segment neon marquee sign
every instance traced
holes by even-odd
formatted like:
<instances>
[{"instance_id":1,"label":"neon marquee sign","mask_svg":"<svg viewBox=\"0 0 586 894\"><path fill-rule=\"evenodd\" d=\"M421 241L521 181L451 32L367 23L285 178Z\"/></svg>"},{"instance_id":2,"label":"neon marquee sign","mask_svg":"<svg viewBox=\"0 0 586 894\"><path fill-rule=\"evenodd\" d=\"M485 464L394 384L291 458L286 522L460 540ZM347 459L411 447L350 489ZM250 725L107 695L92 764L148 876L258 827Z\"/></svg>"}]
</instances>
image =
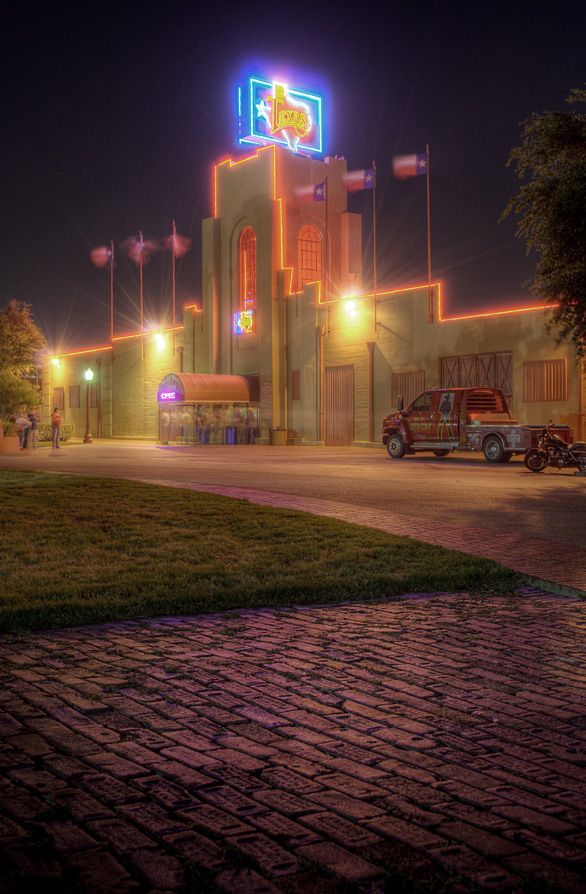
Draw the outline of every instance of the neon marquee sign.
<instances>
[{"instance_id":1,"label":"neon marquee sign","mask_svg":"<svg viewBox=\"0 0 586 894\"><path fill-rule=\"evenodd\" d=\"M269 81L251 76L246 82L238 87L238 142L244 144L264 145L268 143L275 143L285 146L294 152L302 152L318 155L323 153L323 132L322 99L320 95L289 87L285 84L277 81Z\"/></svg>"},{"instance_id":2,"label":"neon marquee sign","mask_svg":"<svg viewBox=\"0 0 586 894\"><path fill-rule=\"evenodd\" d=\"M160 403L177 402L181 402L185 400L185 392L183 384L180 378L175 373L170 373L163 378L158 387L157 392L157 401Z\"/></svg>"},{"instance_id":3,"label":"neon marquee sign","mask_svg":"<svg viewBox=\"0 0 586 894\"><path fill-rule=\"evenodd\" d=\"M233 314L233 331L235 335L243 335L252 333L256 331L256 327L255 310L244 310Z\"/></svg>"}]
</instances>

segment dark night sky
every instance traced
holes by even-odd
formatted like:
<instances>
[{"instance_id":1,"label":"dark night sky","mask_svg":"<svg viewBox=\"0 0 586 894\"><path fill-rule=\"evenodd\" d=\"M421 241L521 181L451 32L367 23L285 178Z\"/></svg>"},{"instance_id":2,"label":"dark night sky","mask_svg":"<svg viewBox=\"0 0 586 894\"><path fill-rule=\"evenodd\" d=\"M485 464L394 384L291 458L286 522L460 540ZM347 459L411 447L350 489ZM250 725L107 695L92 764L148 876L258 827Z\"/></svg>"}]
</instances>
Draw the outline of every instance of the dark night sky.
<instances>
[{"instance_id":1,"label":"dark night sky","mask_svg":"<svg viewBox=\"0 0 586 894\"><path fill-rule=\"evenodd\" d=\"M393 154L423 152L428 141L432 152L432 239L434 275L444 279L449 307L459 309L527 302L526 282L534 265L514 235L514 221L498 222L501 211L518 184L512 170L504 168L510 150L519 140L519 123L533 112L562 107L570 90L584 83L585 6L582 2L390 3L358 4L345 13L342 4L191 3L49 4L38 14L24 3L18 11L3 12L0 53L3 85L0 263L0 307L13 297L29 302L55 350L103 341L108 333L108 275L90 267L89 248L142 231L148 236L165 237L175 217L179 232L192 237L195 249L179 263L178 299L200 297L200 220L210 214L210 164L218 156L235 151L233 86L245 71L265 75L286 72L297 86L324 89L327 97L327 152L346 156L350 168L367 167L375 157L379 173L379 282L392 285L425 280L425 177L397 183L389 173ZM169 305L169 258L155 258L144 272L148 316L162 318ZM117 268L118 332L135 328L137 275L126 260ZM349 202L352 210L369 212L368 195L354 195ZM369 225L365 226L365 258L369 257Z\"/></svg>"}]
</instances>

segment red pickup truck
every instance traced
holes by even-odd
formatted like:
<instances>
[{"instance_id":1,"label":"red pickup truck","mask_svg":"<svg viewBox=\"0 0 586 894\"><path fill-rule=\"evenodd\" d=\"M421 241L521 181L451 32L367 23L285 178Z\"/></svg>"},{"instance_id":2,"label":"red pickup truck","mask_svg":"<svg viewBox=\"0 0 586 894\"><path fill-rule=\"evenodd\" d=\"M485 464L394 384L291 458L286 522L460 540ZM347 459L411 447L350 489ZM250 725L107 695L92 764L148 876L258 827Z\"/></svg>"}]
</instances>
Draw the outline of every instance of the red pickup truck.
<instances>
[{"instance_id":1,"label":"red pickup truck","mask_svg":"<svg viewBox=\"0 0 586 894\"><path fill-rule=\"evenodd\" d=\"M382 420L382 440L391 459L398 459L409 453L429 451L439 457L447 456L453 450L482 451L487 461L494 463L508 462L514 454L523 453L535 444L545 425L523 425L511 417L505 397L500 390L491 388L434 388L419 395L407 408L403 410L403 399L399 397L399 409ZM556 426L556 433L569 443L572 439L572 430L567 426Z\"/></svg>"}]
</instances>

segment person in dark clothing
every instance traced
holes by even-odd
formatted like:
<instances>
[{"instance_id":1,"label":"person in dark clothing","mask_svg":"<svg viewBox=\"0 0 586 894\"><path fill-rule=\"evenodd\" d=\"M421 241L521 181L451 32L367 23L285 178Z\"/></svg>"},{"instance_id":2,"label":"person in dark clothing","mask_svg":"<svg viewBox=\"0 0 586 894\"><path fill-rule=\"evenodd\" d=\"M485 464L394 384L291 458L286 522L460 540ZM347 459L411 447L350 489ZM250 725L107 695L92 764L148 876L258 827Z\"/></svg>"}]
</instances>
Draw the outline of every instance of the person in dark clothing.
<instances>
[{"instance_id":1,"label":"person in dark clothing","mask_svg":"<svg viewBox=\"0 0 586 894\"><path fill-rule=\"evenodd\" d=\"M35 449L37 446L38 430L40 419L39 415L36 409L34 409L28 414L28 418L31 423L28 440L28 445L31 449Z\"/></svg>"}]
</instances>

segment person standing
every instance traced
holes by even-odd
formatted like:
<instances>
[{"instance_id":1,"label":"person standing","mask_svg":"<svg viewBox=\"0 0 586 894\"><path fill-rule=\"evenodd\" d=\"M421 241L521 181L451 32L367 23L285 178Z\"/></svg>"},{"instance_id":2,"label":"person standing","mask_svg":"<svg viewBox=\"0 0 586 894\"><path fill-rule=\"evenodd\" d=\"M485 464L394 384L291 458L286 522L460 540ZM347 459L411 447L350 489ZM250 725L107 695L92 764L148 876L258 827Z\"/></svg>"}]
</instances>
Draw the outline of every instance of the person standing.
<instances>
[{"instance_id":1,"label":"person standing","mask_svg":"<svg viewBox=\"0 0 586 894\"><path fill-rule=\"evenodd\" d=\"M161 443L164 445L168 445L170 430L171 417L166 408L161 413L160 419L161 433Z\"/></svg>"},{"instance_id":2,"label":"person standing","mask_svg":"<svg viewBox=\"0 0 586 894\"><path fill-rule=\"evenodd\" d=\"M38 412L38 408L34 408L28 415L28 418L31 423L31 428L29 434L29 447L33 449L37 448L38 430L40 419Z\"/></svg>"},{"instance_id":3,"label":"person standing","mask_svg":"<svg viewBox=\"0 0 586 894\"><path fill-rule=\"evenodd\" d=\"M245 420L245 425L247 433L247 444L255 444L256 428L257 427L256 420L256 416L253 408L249 406L247 409Z\"/></svg>"},{"instance_id":4,"label":"person standing","mask_svg":"<svg viewBox=\"0 0 586 894\"><path fill-rule=\"evenodd\" d=\"M59 441L60 435L60 431L62 423L62 419L60 411L58 407L55 407L51 417L52 431L52 449L60 449Z\"/></svg>"},{"instance_id":5,"label":"person standing","mask_svg":"<svg viewBox=\"0 0 586 894\"><path fill-rule=\"evenodd\" d=\"M232 422L235 432L235 437L234 444L243 444L243 437L245 429L244 424L244 419L241 408L239 406L235 406L233 410Z\"/></svg>"},{"instance_id":6,"label":"person standing","mask_svg":"<svg viewBox=\"0 0 586 894\"><path fill-rule=\"evenodd\" d=\"M28 436L31 424L27 414L27 405L23 403L18 406L18 412L15 418L15 422L19 437L20 450L26 449L28 445Z\"/></svg>"},{"instance_id":7,"label":"person standing","mask_svg":"<svg viewBox=\"0 0 586 894\"><path fill-rule=\"evenodd\" d=\"M205 445L209 443L210 429L210 418L206 407L204 406L201 412L199 422L199 441L200 445Z\"/></svg>"}]
</instances>

